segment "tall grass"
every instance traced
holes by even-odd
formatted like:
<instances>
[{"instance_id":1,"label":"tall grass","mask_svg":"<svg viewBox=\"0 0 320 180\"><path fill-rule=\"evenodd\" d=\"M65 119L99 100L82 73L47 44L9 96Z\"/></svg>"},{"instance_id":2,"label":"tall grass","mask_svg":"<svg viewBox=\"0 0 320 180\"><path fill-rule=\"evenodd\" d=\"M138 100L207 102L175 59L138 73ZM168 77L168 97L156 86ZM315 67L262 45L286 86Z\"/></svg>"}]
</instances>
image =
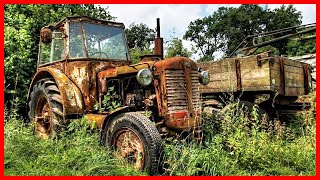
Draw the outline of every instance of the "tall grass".
<instances>
[{"instance_id":1,"label":"tall grass","mask_svg":"<svg viewBox=\"0 0 320 180\"><path fill-rule=\"evenodd\" d=\"M290 123L286 124L278 120L267 120L258 116L256 106L251 113L252 119L249 120L242 110L236 106L231 104L232 108L222 116L212 117L203 117L205 122L205 141L202 147L195 143L188 144L182 141L177 141L167 145L165 151L165 174L170 175L315 175L316 152L315 149L315 118L314 114L315 106L315 94L311 94L309 101L312 102L312 107L309 111L304 111L292 117Z\"/></svg>"},{"instance_id":2,"label":"tall grass","mask_svg":"<svg viewBox=\"0 0 320 180\"><path fill-rule=\"evenodd\" d=\"M252 112L253 120L248 120L242 110L234 107L220 118L204 117L205 125L205 139L202 145L183 141L174 140L170 143L165 144L164 155L163 175L315 175L315 119L314 115L315 103L311 110L300 113L293 117L291 123L285 124L277 120L268 121L257 116L255 107ZM145 173L136 171L122 160L113 156L111 152L98 144L98 133L82 120L75 121L57 138L45 140L35 138L32 130L32 126L23 124L17 116L11 116L6 111L5 134L5 175L145 175ZM315 93L309 100L314 103Z\"/></svg>"},{"instance_id":3,"label":"tall grass","mask_svg":"<svg viewBox=\"0 0 320 180\"><path fill-rule=\"evenodd\" d=\"M15 119L11 119L5 123L5 159L4 163L5 169L5 175L145 175L145 173L135 171L134 168L128 165L121 159L119 159L112 155L109 150L99 145L98 140L98 133L90 129L90 125L83 120L78 120L73 122L71 127L66 131L62 132L59 137L46 140L36 138L33 132L31 125L22 124L21 121Z\"/></svg>"}]
</instances>

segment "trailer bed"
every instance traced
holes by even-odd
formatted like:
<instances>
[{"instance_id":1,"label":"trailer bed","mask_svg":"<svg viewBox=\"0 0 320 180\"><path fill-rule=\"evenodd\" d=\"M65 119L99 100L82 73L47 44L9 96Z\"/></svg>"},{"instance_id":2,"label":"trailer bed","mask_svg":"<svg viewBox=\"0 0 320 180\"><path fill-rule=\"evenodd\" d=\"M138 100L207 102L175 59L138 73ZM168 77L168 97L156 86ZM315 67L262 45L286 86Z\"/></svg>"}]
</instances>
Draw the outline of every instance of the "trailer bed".
<instances>
[{"instance_id":1,"label":"trailer bed","mask_svg":"<svg viewBox=\"0 0 320 180\"><path fill-rule=\"evenodd\" d=\"M288 96L298 96L308 94L311 88L311 72L310 65L298 61L292 60L282 57L276 57L270 56L266 53L262 54L238 58L230 58L218 61L214 61L202 63L198 63L199 66L205 70L208 70L210 74L210 83L206 86L201 86L201 92L204 93L240 92L242 91L247 92L254 92L265 91L276 93L279 95Z\"/></svg>"}]
</instances>

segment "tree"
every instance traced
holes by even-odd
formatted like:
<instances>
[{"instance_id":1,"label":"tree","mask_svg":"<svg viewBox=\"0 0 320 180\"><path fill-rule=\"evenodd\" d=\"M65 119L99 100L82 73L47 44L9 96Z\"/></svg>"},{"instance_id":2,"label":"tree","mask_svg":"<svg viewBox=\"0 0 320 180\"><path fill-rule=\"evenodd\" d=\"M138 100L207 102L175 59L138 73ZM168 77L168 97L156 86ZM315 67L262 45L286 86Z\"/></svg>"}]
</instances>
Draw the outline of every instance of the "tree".
<instances>
[{"instance_id":1,"label":"tree","mask_svg":"<svg viewBox=\"0 0 320 180\"><path fill-rule=\"evenodd\" d=\"M224 22L220 20L220 16L221 16L229 9L225 8L219 8L219 10L211 15L202 19L197 19L189 24L188 29L183 37L185 39L194 42L196 45L196 49L200 51L200 56L204 59L213 59L213 53L216 51L222 50L222 49L225 45L223 30L223 25L222 25Z\"/></svg>"},{"instance_id":2,"label":"tree","mask_svg":"<svg viewBox=\"0 0 320 180\"><path fill-rule=\"evenodd\" d=\"M107 20L113 20L114 18L106 9L99 6L91 5L37 5L32 4L28 5L4 5L5 40L4 45L5 43L5 86L7 87L5 90L5 102L11 101L14 99L18 104L25 105L30 82L35 72L37 59L39 36L41 27L57 22L67 16L84 15Z\"/></svg>"},{"instance_id":3,"label":"tree","mask_svg":"<svg viewBox=\"0 0 320 180\"><path fill-rule=\"evenodd\" d=\"M186 33L185 32L184 38L195 43L197 48L202 52L202 58L205 59L212 58L212 54L216 51L221 51L227 55L234 51L242 41L244 39L248 36L258 33L265 32L286 27L296 26L301 24L301 13L296 10L292 5L286 6L282 6L272 11L268 7L264 7L257 5L242 5L237 8L230 7L232 8L221 7L211 15L191 22ZM273 46L281 53L285 53L286 41L281 42ZM250 46L251 42L248 42Z\"/></svg>"},{"instance_id":4,"label":"tree","mask_svg":"<svg viewBox=\"0 0 320 180\"><path fill-rule=\"evenodd\" d=\"M287 27L291 27L299 25L302 23L301 18L302 20L301 12L297 11L292 5L286 6L282 5L281 7L277 8L272 12L272 16L268 25L266 28L269 31L286 28ZM272 45L274 47L279 50L279 54L284 54L288 51L288 47L289 39L285 40L283 40ZM285 35L284 34L280 34L276 36L274 36L275 38L281 36Z\"/></svg>"},{"instance_id":5,"label":"tree","mask_svg":"<svg viewBox=\"0 0 320 180\"><path fill-rule=\"evenodd\" d=\"M168 43L168 47L166 48L167 52L166 53L165 58L176 57L174 56L190 57L192 54L193 53L186 48L184 46L183 48L182 39L176 38L172 38Z\"/></svg>"},{"instance_id":6,"label":"tree","mask_svg":"<svg viewBox=\"0 0 320 180\"><path fill-rule=\"evenodd\" d=\"M134 48L139 48L143 51L149 48L150 45L150 41L153 41L155 33L155 31L154 30L149 28L146 24L141 24L143 23L138 24L132 23L126 31L125 30L126 34L128 43L128 47L131 49Z\"/></svg>"},{"instance_id":7,"label":"tree","mask_svg":"<svg viewBox=\"0 0 320 180\"><path fill-rule=\"evenodd\" d=\"M130 53L131 61L133 64L140 62L141 58L141 56L148 54L152 54L153 53L152 50L153 49L147 48L144 50L141 49L137 47L130 49Z\"/></svg>"}]
</instances>

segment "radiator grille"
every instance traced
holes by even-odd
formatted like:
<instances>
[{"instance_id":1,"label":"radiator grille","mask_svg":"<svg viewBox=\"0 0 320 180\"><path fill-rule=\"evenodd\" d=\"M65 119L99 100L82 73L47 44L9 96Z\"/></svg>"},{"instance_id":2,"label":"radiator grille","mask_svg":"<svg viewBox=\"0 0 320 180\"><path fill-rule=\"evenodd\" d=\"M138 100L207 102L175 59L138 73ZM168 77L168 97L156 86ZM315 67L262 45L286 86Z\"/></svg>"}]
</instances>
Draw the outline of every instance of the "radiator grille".
<instances>
[{"instance_id":1,"label":"radiator grille","mask_svg":"<svg viewBox=\"0 0 320 180\"><path fill-rule=\"evenodd\" d=\"M167 70L165 71L166 83L167 95L168 111L171 112L184 110L187 111L188 109L188 104L187 98L191 98L187 93L185 84L186 86L185 76L183 70ZM196 71L192 71L191 74L192 93L192 97L193 109L199 109L200 99L199 85L198 72Z\"/></svg>"}]
</instances>

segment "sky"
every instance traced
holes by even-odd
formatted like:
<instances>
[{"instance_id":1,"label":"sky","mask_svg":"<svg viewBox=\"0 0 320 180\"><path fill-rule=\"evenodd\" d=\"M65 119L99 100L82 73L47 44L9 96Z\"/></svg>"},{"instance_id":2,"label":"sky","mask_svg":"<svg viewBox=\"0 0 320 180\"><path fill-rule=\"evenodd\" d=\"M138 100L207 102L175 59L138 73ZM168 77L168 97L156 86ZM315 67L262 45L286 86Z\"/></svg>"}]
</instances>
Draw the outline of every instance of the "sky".
<instances>
[{"instance_id":1,"label":"sky","mask_svg":"<svg viewBox=\"0 0 320 180\"><path fill-rule=\"evenodd\" d=\"M100 5L103 7L107 7L111 15L117 17L116 20L118 22L123 22L127 28L133 22L137 24L142 23L146 24L149 28L155 29L156 25L156 18L160 18L161 34L165 41L169 40L173 37L182 38L187 29L190 22L196 19L205 17L211 14L215 11L222 6L233 7L237 7L241 4L159 4L131 4L127 5L123 4L109 4L107 5ZM302 22L303 24L312 23L316 22L316 4L295 4L294 7L299 11L301 11L303 17ZM192 42L183 40L183 45L190 50L192 46ZM274 9L281 6L281 4L271 4L267 6L271 9ZM198 59L199 55L195 54L191 57L194 59ZM219 52L218 52L214 54L218 57L223 55Z\"/></svg>"}]
</instances>

